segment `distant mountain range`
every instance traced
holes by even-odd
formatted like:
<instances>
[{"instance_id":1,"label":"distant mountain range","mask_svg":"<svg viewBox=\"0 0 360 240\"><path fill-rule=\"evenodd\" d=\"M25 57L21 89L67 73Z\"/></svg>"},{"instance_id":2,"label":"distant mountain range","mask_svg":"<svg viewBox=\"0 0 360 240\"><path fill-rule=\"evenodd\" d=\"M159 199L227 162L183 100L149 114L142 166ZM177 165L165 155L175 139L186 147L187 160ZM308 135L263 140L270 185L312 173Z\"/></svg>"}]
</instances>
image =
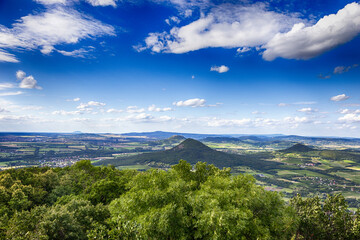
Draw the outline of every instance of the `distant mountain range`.
<instances>
[{"instance_id":1,"label":"distant mountain range","mask_svg":"<svg viewBox=\"0 0 360 240\"><path fill-rule=\"evenodd\" d=\"M165 139L171 137L175 135L180 135L185 137L186 138L190 138L198 140L210 137L230 137L234 138L246 136L256 136L260 138L267 138L283 136L285 135L280 134L270 134L266 135L246 134L202 134L190 133L170 132L157 131L153 132L136 132L124 133L120 135L129 136L142 136L155 139Z\"/></svg>"}]
</instances>

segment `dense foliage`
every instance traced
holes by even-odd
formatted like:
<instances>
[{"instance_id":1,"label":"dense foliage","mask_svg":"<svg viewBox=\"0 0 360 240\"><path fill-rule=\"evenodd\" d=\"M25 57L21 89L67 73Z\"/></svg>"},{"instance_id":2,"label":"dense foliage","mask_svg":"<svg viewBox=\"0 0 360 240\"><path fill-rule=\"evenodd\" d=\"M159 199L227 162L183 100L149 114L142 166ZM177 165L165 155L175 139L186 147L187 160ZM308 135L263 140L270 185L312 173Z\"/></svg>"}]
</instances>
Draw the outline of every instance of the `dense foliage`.
<instances>
[{"instance_id":1,"label":"dense foliage","mask_svg":"<svg viewBox=\"0 0 360 240\"><path fill-rule=\"evenodd\" d=\"M291 200L291 205L286 205L277 192L266 191L260 186L255 185L255 179L248 175L230 176L230 168L221 170L212 165L199 162L193 166L183 160L168 171L152 169L146 172L139 172L131 170L118 170L113 167L95 167L88 161L80 161L72 166L64 168L26 168L0 172L0 239L7 239L292 239L360 239L360 215L349 213L345 200L341 195L329 196L323 205L318 198L303 199L299 196Z\"/></svg>"}]
</instances>

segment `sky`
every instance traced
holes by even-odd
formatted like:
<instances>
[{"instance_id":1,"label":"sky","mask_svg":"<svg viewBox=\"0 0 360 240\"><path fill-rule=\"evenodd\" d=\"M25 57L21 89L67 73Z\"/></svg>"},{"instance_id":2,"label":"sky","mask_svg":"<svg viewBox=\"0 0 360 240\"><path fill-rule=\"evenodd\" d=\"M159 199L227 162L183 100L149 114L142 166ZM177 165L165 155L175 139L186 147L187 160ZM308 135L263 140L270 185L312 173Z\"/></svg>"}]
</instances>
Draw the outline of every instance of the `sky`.
<instances>
[{"instance_id":1,"label":"sky","mask_svg":"<svg viewBox=\"0 0 360 240\"><path fill-rule=\"evenodd\" d=\"M162 131L225 134L292 134L306 136L327 136L360 137L360 3L355 1L326 0L274 0L268 1L228 0L0 0L0 132L63 132L116 133L152 131Z\"/></svg>"}]
</instances>

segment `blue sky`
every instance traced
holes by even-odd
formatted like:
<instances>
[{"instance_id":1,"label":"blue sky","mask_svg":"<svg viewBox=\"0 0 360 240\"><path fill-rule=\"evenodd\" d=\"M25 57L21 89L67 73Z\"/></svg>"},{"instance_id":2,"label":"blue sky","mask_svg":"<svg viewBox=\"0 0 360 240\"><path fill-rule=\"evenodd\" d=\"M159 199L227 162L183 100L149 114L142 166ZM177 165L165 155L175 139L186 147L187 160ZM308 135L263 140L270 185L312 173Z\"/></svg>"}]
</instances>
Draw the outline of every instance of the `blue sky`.
<instances>
[{"instance_id":1,"label":"blue sky","mask_svg":"<svg viewBox=\"0 0 360 240\"><path fill-rule=\"evenodd\" d=\"M297 1L274 1L167 0L1 0L0 5L0 131L89 132L171 131L204 133L263 134L281 133L314 136L339 136L358 137L360 132L360 66L360 3L352 1Z\"/></svg>"}]
</instances>

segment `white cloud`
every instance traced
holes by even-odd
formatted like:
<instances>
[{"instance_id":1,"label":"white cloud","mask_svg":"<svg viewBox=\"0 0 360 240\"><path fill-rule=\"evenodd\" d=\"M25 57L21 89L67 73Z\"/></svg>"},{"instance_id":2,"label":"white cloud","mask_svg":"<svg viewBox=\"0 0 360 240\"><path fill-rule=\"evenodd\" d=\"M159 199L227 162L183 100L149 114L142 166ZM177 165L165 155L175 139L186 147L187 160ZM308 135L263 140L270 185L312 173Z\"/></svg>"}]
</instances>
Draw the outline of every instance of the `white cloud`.
<instances>
[{"instance_id":1,"label":"white cloud","mask_svg":"<svg viewBox=\"0 0 360 240\"><path fill-rule=\"evenodd\" d=\"M306 113L311 113L318 112L318 110L316 109L311 108L307 107L309 108L302 108L296 111Z\"/></svg>"},{"instance_id":2,"label":"white cloud","mask_svg":"<svg viewBox=\"0 0 360 240\"><path fill-rule=\"evenodd\" d=\"M172 16L165 20L165 22L169 25L171 25L173 23L179 24L181 22L179 18L175 16Z\"/></svg>"},{"instance_id":3,"label":"white cloud","mask_svg":"<svg viewBox=\"0 0 360 240\"><path fill-rule=\"evenodd\" d=\"M21 80L26 77L26 73L24 71L20 70L19 69L16 73L16 76L18 80Z\"/></svg>"},{"instance_id":4,"label":"white cloud","mask_svg":"<svg viewBox=\"0 0 360 240\"><path fill-rule=\"evenodd\" d=\"M30 75L30 76L23 78L24 79L20 82L19 86L20 88L29 89L37 89L41 90L43 88L37 85L37 81L35 80L33 76Z\"/></svg>"},{"instance_id":5,"label":"white cloud","mask_svg":"<svg viewBox=\"0 0 360 240\"><path fill-rule=\"evenodd\" d=\"M126 110L128 113L142 113L146 110L143 108L139 108L136 106L128 106Z\"/></svg>"},{"instance_id":6,"label":"white cloud","mask_svg":"<svg viewBox=\"0 0 360 240\"><path fill-rule=\"evenodd\" d=\"M360 5L355 2L347 5L335 14L328 15L323 17L313 26L306 27L304 23L296 23L289 32L276 34L268 43L264 45L265 50L262 57L266 60L271 61L278 57L289 59L301 59L306 60L317 56L351 40L360 33Z\"/></svg>"},{"instance_id":7,"label":"white cloud","mask_svg":"<svg viewBox=\"0 0 360 240\"><path fill-rule=\"evenodd\" d=\"M229 71L229 67L225 66L226 65L222 65L220 66L214 66L210 68L210 71L215 71L219 73L224 73Z\"/></svg>"},{"instance_id":8,"label":"white cloud","mask_svg":"<svg viewBox=\"0 0 360 240\"><path fill-rule=\"evenodd\" d=\"M101 102L91 101L90 101L86 103L80 103L76 108L81 111L84 112L90 113L93 109L92 107L103 107L107 104Z\"/></svg>"},{"instance_id":9,"label":"white cloud","mask_svg":"<svg viewBox=\"0 0 360 240\"><path fill-rule=\"evenodd\" d=\"M74 98L73 101L76 102L80 101L80 98Z\"/></svg>"},{"instance_id":10,"label":"white cloud","mask_svg":"<svg viewBox=\"0 0 360 240\"><path fill-rule=\"evenodd\" d=\"M2 90L10 88L14 88L14 85L11 83L0 83L0 90Z\"/></svg>"},{"instance_id":11,"label":"white cloud","mask_svg":"<svg viewBox=\"0 0 360 240\"><path fill-rule=\"evenodd\" d=\"M116 7L116 1L118 0L86 0L86 2L87 2L93 6L111 6Z\"/></svg>"},{"instance_id":12,"label":"white cloud","mask_svg":"<svg viewBox=\"0 0 360 240\"><path fill-rule=\"evenodd\" d=\"M126 120L129 121L148 121L153 119L154 117L149 114L143 113L138 113L140 114L131 115L126 117Z\"/></svg>"},{"instance_id":13,"label":"white cloud","mask_svg":"<svg viewBox=\"0 0 360 240\"><path fill-rule=\"evenodd\" d=\"M237 53L241 54L246 52L251 51L251 48L247 47L242 47L237 49Z\"/></svg>"},{"instance_id":14,"label":"white cloud","mask_svg":"<svg viewBox=\"0 0 360 240\"><path fill-rule=\"evenodd\" d=\"M43 88L39 86L38 86L37 82L32 75L28 76L27 77L25 71L19 70L16 73L16 75L17 79L21 81L19 84L20 89L21 88L28 89L37 89L41 90Z\"/></svg>"},{"instance_id":15,"label":"white cloud","mask_svg":"<svg viewBox=\"0 0 360 240\"><path fill-rule=\"evenodd\" d=\"M300 124L304 124L313 123L315 122L306 117L300 117L294 116L296 117L285 117L283 120L284 123L289 125L290 128L295 128L299 127Z\"/></svg>"},{"instance_id":16,"label":"white cloud","mask_svg":"<svg viewBox=\"0 0 360 240\"><path fill-rule=\"evenodd\" d=\"M343 109L339 111L339 113L344 114L350 114L351 113L360 114L360 109L354 110L347 109Z\"/></svg>"},{"instance_id":17,"label":"white cloud","mask_svg":"<svg viewBox=\"0 0 360 240\"><path fill-rule=\"evenodd\" d=\"M356 122L360 122L360 116L359 114L351 113L350 114L346 114L342 117L341 117L337 120L344 122L352 123Z\"/></svg>"},{"instance_id":18,"label":"white cloud","mask_svg":"<svg viewBox=\"0 0 360 240\"><path fill-rule=\"evenodd\" d=\"M89 52L93 51L93 48L89 48L88 50L83 48L81 48L76 50L70 51L58 50L56 51L65 56L67 56L81 58L86 58L89 54Z\"/></svg>"},{"instance_id":19,"label":"white cloud","mask_svg":"<svg viewBox=\"0 0 360 240\"><path fill-rule=\"evenodd\" d=\"M42 53L46 55L48 55L52 52L54 51L52 50L56 49L52 46L43 46L40 51Z\"/></svg>"},{"instance_id":20,"label":"white cloud","mask_svg":"<svg viewBox=\"0 0 360 240\"><path fill-rule=\"evenodd\" d=\"M205 107L206 100L205 99L193 98L195 99L190 99L183 101L174 102L173 105L180 107Z\"/></svg>"},{"instance_id":21,"label":"white cloud","mask_svg":"<svg viewBox=\"0 0 360 240\"><path fill-rule=\"evenodd\" d=\"M122 110L120 110L112 108L110 109L109 109L105 112L110 113L120 113L124 111Z\"/></svg>"},{"instance_id":22,"label":"white cloud","mask_svg":"<svg viewBox=\"0 0 360 240\"><path fill-rule=\"evenodd\" d=\"M81 39L100 37L100 36L109 35L114 36L115 32L113 27L105 24L87 15L80 13L73 9L56 5L56 7L48 8L43 12L32 14L22 17L13 24L11 29L0 25L0 61L14 62L18 62L15 56L4 51L4 49L11 49L13 50L24 49L28 50L40 48L40 51L45 54L50 54L53 50L55 45L62 44L69 44L78 43Z\"/></svg>"},{"instance_id":23,"label":"white cloud","mask_svg":"<svg viewBox=\"0 0 360 240\"><path fill-rule=\"evenodd\" d=\"M173 109L169 107L162 108L156 107L154 104L148 107L148 111L153 112L161 112L172 111Z\"/></svg>"},{"instance_id":24,"label":"white cloud","mask_svg":"<svg viewBox=\"0 0 360 240\"><path fill-rule=\"evenodd\" d=\"M330 100L338 102L336 101L343 101L348 99L350 97L345 95L346 94L339 94L341 95L334 96L330 98Z\"/></svg>"},{"instance_id":25,"label":"white cloud","mask_svg":"<svg viewBox=\"0 0 360 240\"><path fill-rule=\"evenodd\" d=\"M0 96L12 96L24 94L23 93L22 91L18 91L16 92L4 92L0 93Z\"/></svg>"},{"instance_id":26,"label":"white cloud","mask_svg":"<svg viewBox=\"0 0 360 240\"><path fill-rule=\"evenodd\" d=\"M285 107L291 105L287 103L279 103L278 106L281 107Z\"/></svg>"},{"instance_id":27,"label":"white cloud","mask_svg":"<svg viewBox=\"0 0 360 240\"><path fill-rule=\"evenodd\" d=\"M191 9L187 9L186 11L185 9L184 15L186 18L192 16L193 12Z\"/></svg>"},{"instance_id":28,"label":"white cloud","mask_svg":"<svg viewBox=\"0 0 360 240\"><path fill-rule=\"evenodd\" d=\"M100 106L105 106L106 104L101 102L91 101L90 101L86 104L90 106L95 106L99 107Z\"/></svg>"},{"instance_id":29,"label":"white cloud","mask_svg":"<svg viewBox=\"0 0 360 240\"><path fill-rule=\"evenodd\" d=\"M116 7L116 4L117 0L84 0L88 3L93 6L111 6ZM37 2L44 5L49 5L60 4L65 5L74 2L79 1L77 0L34 0Z\"/></svg>"},{"instance_id":30,"label":"white cloud","mask_svg":"<svg viewBox=\"0 0 360 240\"><path fill-rule=\"evenodd\" d=\"M250 119L241 119L237 120L237 119L233 120L214 118L212 118L207 121L207 125L213 127L242 127L250 125L252 122L252 120Z\"/></svg>"},{"instance_id":31,"label":"white cloud","mask_svg":"<svg viewBox=\"0 0 360 240\"><path fill-rule=\"evenodd\" d=\"M59 110L57 111L53 111L52 114L55 115L61 115L66 116L73 115L77 115L81 114L81 111L71 111Z\"/></svg>"},{"instance_id":32,"label":"white cloud","mask_svg":"<svg viewBox=\"0 0 360 240\"><path fill-rule=\"evenodd\" d=\"M210 47L222 47L226 48L245 47L253 47L260 46L267 43L271 39L279 32L289 30L294 23L299 22L297 18L274 12L266 9L266 4L260 3L244 6L228 4L223 4L212 9L208 15L202 16L197 20L185 26L172 28L170 32L152 33L145 39L146 48L150 49L154 52L184 53Z\"/></svg>"},{"instance_id":33,"label":"white cloud","mask_svg":"<svg viewBox=\"0 0 360 240\"><path fill-rule=\"evenodd\" d=\"M17 63L20 61L14 56L16 55L11 54L6 52L1 49L0 50L0 62L8 62Z\"/></svg>"},{"instance_id":34,"label":"white cloud","mask_svg":"<svg viewBox=\"0 0 360 240\"><path fill-rule=\"evenodd\" d=\"M34 0L37 2L44 5L60 4L66 4L66 0Z\"/></svg>"}]
</instances>

